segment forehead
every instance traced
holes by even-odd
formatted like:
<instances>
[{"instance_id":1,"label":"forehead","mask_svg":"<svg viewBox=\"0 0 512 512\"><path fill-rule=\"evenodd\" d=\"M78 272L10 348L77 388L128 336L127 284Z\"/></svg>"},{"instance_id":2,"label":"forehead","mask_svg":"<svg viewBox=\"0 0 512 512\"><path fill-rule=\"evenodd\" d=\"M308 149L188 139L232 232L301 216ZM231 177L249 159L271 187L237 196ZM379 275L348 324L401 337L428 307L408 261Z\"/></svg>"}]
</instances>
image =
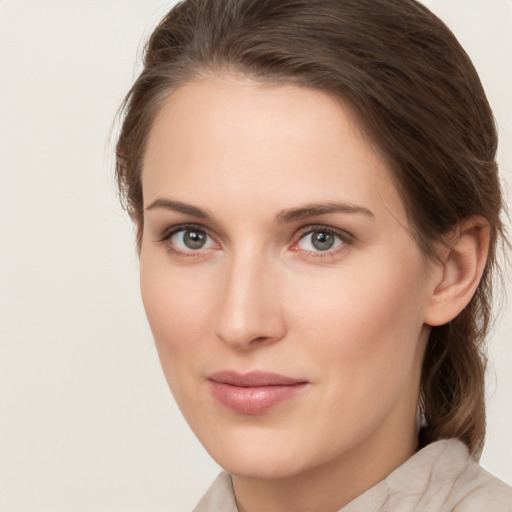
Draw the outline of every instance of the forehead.
<instances>
[{"instance_id":1,"label":"forehead","mask_svg":"<svg viewBox=\"0 0 512 512\"><path fill-rule=\"evenodd\" d=\"M148 139L143 168L143 182L145 205L161 195L187 201L221 205L227 201L244 198L246 207L264 199L265 207L279 209L295 206L294 202L343 201L387 209L405 222L405 213L392 179L388 164L379 152L366 140L350 110L338 100L324 92L292 85L270 85L240 77L227 76L199 80L185 84L169 96L158 113Z\"/></svg>"}]
</instances>

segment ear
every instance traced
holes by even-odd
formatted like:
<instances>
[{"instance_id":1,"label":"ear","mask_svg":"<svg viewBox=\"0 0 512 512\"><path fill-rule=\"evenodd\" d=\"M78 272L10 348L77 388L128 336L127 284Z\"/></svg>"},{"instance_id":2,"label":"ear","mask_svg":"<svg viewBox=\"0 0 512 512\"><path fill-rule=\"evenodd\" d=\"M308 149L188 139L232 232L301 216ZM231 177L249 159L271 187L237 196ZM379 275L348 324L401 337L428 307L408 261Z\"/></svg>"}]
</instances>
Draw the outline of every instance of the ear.
<instances>
[{"instance_id":1,"label":"ear","mask_svg":"<svg viewBox=\"0 0 512 512\"><path fill-rule=\"evenodd\" d=\"M468 304L475 292L482 276L485 266L489 247L490 231L488 222L480 216L474 216L465 221L449 239L447 244L442 250L442 257L437 270L433 272L432 294L425 310L424 321L427 325L438 326L453 320Z\"/></svg>"}]
</instances>

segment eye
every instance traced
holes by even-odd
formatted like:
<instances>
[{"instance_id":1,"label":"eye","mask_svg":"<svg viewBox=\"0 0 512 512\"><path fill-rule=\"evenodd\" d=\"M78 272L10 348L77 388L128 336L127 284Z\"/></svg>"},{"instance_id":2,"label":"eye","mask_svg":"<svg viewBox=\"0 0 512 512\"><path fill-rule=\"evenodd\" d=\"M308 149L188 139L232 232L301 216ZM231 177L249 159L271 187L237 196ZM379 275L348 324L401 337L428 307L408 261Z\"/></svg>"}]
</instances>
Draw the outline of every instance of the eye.
<instances>
[{"instance_id":1,"label":"eye","mask_svg":"<svg viewBox=\"0 0 512 512\"><path fill-rule=\"evenodd\" d=\"M215 242L205 231L195 227L182 227L182 228L175 230L164 237L164 240L169 242L173 250L177 252L192 252L204 249L212 248L216 246Z\"/></svg>"},{"instance_id":2,"label":"eye","mask_svg":"<svg viewBox=\"0 0 512 512\"><path fill-rule=\"evenodd\" d=\"M326 252L334 250L346 244L347 243L346 236L336 232L334 230L325 228L316 228L304 234L296 244L297 249L312 252Z\"/></svg>"}]
</instances>

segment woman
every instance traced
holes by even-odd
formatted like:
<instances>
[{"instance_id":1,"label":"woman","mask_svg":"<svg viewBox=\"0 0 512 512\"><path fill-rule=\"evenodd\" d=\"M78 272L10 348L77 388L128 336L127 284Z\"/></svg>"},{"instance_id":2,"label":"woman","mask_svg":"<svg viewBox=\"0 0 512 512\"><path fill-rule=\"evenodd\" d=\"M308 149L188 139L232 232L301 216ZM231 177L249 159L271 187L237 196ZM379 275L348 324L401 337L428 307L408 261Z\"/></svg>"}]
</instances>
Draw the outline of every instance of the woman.
<instances>
[{"instance_id":1,"label":"woman","mask_svg":"<svg viewBox=\"0 0 512 512\"><path fill-rule=\"evenodd\" d=\"M512 490L477 466L485 431L483 342L489 327L493 270L503 229L500 219L502 203L495 161L497 140L492 114L474 67L450 31L422 5L412 0L343 1L187 0L173 9L154 31L147 46L143 70L126 98L124 120L117 147L117 170L121 193L137 228L143 300L167 381L188 423L214 459L225 469L199 504L196 511L363 511L512 510Z\"/></svg>"}]
</instances>

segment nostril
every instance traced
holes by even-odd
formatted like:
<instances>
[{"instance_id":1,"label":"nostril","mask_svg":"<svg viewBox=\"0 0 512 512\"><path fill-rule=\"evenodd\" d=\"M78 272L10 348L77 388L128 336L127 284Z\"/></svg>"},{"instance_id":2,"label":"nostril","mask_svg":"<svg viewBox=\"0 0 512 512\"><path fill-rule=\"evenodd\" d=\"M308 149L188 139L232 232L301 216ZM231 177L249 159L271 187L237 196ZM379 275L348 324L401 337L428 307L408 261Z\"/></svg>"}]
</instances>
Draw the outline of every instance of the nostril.
<instances>
[{"instance_id":1,"label":"nostril","mask_svg":"<svg viewBox=\"0 0 512 512\"><path fill-rule=\"evenodd\" d=\"M260 342L265 341L270 338L263 336L259 336L261 337L258 337L252 340L253 344L255 342Z\"/></svg>"}]
</instances>

